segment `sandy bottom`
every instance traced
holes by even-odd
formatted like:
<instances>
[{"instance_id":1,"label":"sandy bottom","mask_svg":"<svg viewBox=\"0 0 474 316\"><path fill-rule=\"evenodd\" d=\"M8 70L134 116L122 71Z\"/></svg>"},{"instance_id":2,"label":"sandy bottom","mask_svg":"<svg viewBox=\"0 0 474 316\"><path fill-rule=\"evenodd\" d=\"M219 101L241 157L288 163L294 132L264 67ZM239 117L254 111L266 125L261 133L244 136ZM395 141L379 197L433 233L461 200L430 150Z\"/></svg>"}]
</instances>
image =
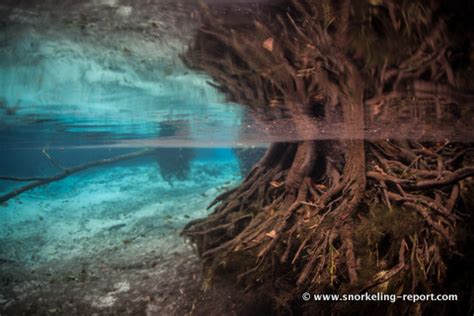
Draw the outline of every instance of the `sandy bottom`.
<instances>
[{"instance_id":1,"label":"sandy bottom","mask_svg":"<svg viewBox=\"0 0 474 316\"><path fill-rule=\"evenodd\" d=\"M0 315L173 315L200 314L238 312L245 304L245 297L230 284L217 284L214 289L205 293L201 291L200 266L192 248L178 235L183 225L192 219L202 217L208 213L206 207L217 194L241 181L235 162L195 162L189 181L176 181L170 184L162 180L155 165L122 166L90 171L27 193L1 207L0 238Z\"/></svg>"}]
</instances>

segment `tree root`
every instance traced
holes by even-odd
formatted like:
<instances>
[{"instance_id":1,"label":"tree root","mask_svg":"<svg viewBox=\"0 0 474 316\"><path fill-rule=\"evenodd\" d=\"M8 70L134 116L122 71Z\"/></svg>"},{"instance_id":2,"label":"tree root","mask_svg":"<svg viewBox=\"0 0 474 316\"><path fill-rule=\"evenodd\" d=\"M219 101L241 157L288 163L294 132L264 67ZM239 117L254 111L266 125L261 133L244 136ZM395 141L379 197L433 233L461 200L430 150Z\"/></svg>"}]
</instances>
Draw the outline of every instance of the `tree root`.
<instances>
[{"instance_id":1,"label":"tree root","mask_svg":"<svg viewBox=\"0 0 474 316\"><path fill-rule=\"evenodd\" d=\"M442 273L444 264L441 255L446 249L455 250L455 228L460 216L453 211L459 191L459 184L465 177L458 177L456 184L449 183L442 186L421 187L412 184L433 177L438 168L437 161L428 155L412 156L413 147L404 147L404 151L419 161L425 172L416 173L418 180L412 180L414 170L400 162L394 163L392 151L385 151L380 148L400 148L394 141L387 144L365 144L372 151L367 158L367 178L370 183L370 195L357 188L365 188L365 176L355 178L353 169L347 161L337 184L328 177L324 176L317 180L305 177L296 195L282 186L275 187L270 183L286 181L292 168L305 165L296 160L285 166L274 161L270 166L262 160L242 184L227 195L209 217L188 224L182 233L196 244L200 255L205 261L206 268L215 271L227 267L238 266L238 279L249 285L269 281L273 278L293 280L297 286L294 290L294 296L299 290L323 291L331 287L366 291L388 282L407 269L414 270L412 284L428 284L430 276ZM390 242L400 245L398 251L389 252L377 260L393 260L398 253L398 261L393 266L374 264L370 267L361 267L367 263L359 246L368 242L358 228L367 216L359 206L369 207L369 212L380 207L380 202L386 205L385 213L403 213L417 223L413 231ZM460 152L450 150L458 145L454 144L442 150L441 154L447 161ZM360 270L372 270L372 278L359 277ZM443 174L452 174L451 167L443 164ZM297 156L298 151L293 148L286 153ZM422 145L431 150L437 150L436 146ZM353 158L355 154L346 152L345 156ZM273 271L278 271L283 275L275 275ZM378 234L389 234L382 230ZM401 173L401 167L408 172ZM404 223L391 223L398 226ZM407 258L406 253L413 254ZM308 144L299 144L304 147Z\"/></svg>"},{"instance_id":2,"label":"tree root","mask_svg":"<svg viewBox=\"0 0 474 316\"><path fill-rule=\"evenodd\" d=\"M185 59L189 66L210 75L231 100L245 105L258 123L271 125L281 119L291 122L291 131L299 142L274 144L240 186L216 199L214 212L206 218L189 224L182 233L196 245L210 276L223 269L249 286L270 285L278 302L292 302L303 290L311 292L357 292L390 286L394 292L413 290L429 292L445 273L445 260L456 251L455 230L461 218L458 208L463 186L474 175L472 145L448 142L419 142L415 140L387 139L380 141L364 140L365 129L398 119L401 124L408 119L423 123L425 119L435 135L436 125L454 121L460 129L472 125L472 87L460 84L459 70L450 65L447 52L450 45L448 29L442 19L432 19L438 7L426 4L412 17L405 14L405 6L393 1L382 1L379 5L387 9L379 18L390 36L379 38L380 29L367 26L359 6L348 1L289 0L264 9L236 10L236 17L252 21L248 25L227 23L205 7L202 18L203 25ZM314 140L319 122L340 126L348 139L337 141ZM390 45L396 39L408 49L403 51ZM366 33L376 39L377 47L370 46ZM360 35L362 44L350 39Z\"/></svg>"}]
</instances>

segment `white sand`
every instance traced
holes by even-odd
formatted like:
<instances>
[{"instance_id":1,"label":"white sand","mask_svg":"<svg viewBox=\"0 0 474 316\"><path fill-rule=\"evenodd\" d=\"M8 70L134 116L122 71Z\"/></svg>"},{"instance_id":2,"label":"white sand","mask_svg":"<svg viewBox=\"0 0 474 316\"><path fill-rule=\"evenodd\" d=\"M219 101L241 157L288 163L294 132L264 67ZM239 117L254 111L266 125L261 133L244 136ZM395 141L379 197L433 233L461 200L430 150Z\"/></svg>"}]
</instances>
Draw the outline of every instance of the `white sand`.
<instances>
[{"instance_id":1,"label":"white sand","mask_svg":"<svg viewBox=\"0 0 474 316\"><path fill-rule=\"evenodd\" d=\"M146 239L154 240L155 247L172 250L177 244L178 233L185 223L194 218L202 217L207 214L206 207L219 192L236 184L241 180L235 161L213 162L199 161L192 165L190 180L176 181L171 184L163 181L155 164L131 166L118 166L87 171L58 182L28 192L9 202L7 206L1 207L0 236L0 258L12 260L33 266L49 262L90 256L108 249L118 248L130 243L146 243Z\"/></svg>"}]
</instances>

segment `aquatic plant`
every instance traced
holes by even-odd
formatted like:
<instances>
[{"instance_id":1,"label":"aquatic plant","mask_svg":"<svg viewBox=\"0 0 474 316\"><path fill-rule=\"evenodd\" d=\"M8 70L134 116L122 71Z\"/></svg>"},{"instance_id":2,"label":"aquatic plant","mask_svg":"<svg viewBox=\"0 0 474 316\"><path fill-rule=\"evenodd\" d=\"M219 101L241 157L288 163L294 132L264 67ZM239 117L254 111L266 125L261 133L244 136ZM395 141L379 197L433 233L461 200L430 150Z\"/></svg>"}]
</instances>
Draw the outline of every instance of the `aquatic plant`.
<instances>
[{"instance_id":1,"label":"aquatic plant","mask_svg":"<svg viewBox=\"0 0 474 316\"><path fill-rule=\"evenodd\" d=\"M448 259L457 252L456 229L463 221L459 198L474 171L471 145L451 139L426 139L423 134L427 132L436 136L436 126L450 122L460 133L472 123L471 69L464 65L471 63L470 32L464 37L455 36L459 22L468 30L473 30L470 21L451 18L458 7L431 1L364 1L284 0L268 4L246 5L245 9L236 5L202 6L202 26L184 59L190 67L210 75L230 100L247 106L255 119L263 125L271 126L273 122L288 122L287 132L300 142L274 142L241 185L220 195L211 205L216 207L208 217L190 222L182 233L196 245L209 280L223 272L234 277L250 288L264 288L279 305L292 306L302 292L363 292L382 288L396 293L429 292L438 289L443 282ZM368 129L385 124L393 127L400 136L395 139L365 139ZM314 140L321 122L339 128L346 137L341 140ZM421 304L389 306L407 313L421 313ZM407 139L415 125L419 137ZM404 126L410 117L418 119L414 125Z\"/></svg>"}]
</instances>

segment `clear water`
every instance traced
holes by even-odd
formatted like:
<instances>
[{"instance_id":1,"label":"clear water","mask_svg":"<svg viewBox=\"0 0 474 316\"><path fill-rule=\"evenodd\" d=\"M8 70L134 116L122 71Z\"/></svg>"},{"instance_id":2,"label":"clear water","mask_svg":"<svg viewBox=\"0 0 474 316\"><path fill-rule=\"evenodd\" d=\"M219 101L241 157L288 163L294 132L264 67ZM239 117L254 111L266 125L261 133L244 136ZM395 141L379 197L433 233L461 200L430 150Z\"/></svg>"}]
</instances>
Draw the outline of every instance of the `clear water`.
<instances>
[{"instance_id":1,"label":"clear water","mask_svg":"<svg viewBox=\"0 0 474 316\"><path fill-rule=\"evenodd\" d=\"M206 82L210 78L187 70L179 57L192 33L192 20L181 25L182 31L179 35L169 31L188 18L183 9L161 4L147 7L147 12L137 12L138 6L117 5L114 1L93 1L81 4L65 3L67 10L56 2L37 5L0 5L2 20L0 36L0 175L20 177L48 177L63 171L50 161L43 151L63 167L68 168L99 159L114 157L150 147L159 147L155 155L88 170L27 192L3 204L1 208L0 233L0 258L32 265L83 254L74 245L81 238L90 238L114 225L127 225L127 229L147 217L158 218L165 213L173 217L171 226L176 232L189 220L206 214L206 205L215 193L237 183L242 177L232 146L238 144L244 113L242 106L227 103L222 95ZM0 195L22 186L24 182L1 180ZM50 252L58 239L68 247ZM190 198L197 203L194 210L182 206ZM35 236L42 240L41 245L32 240ZM91 211L99 219L91 222ZM188 171L180 175L180 168ZM168 209L155 203L168 205ZM188 156L179 159L183 152Z\"/></svg>"},{"instance_id":2,"label":"clear water","mask_svg":"<svg viewBox=\"0 0 474 316\"><path fill-rule=\"evenodd\" d=\"M240 182L244 174L234 148L264 148L272 141L296 141L302 138L292 130L290 121L283 117L265 122L253 122L243 106L226 102L225 97L210 84L210 78L186 68L179 56L192 36L195 24L186 5L170 5L167 1L147 2L147 6L140 6L140 1L91 0L87 1L38 1L36 5L14 5L12 0L0 5L0 175L19 177L49 177L62 171L48 157L67 168L100 159L115 157L147 148L157 148L155 155L86 170L61 180L26 192L0 205L0 271L2 278L1 304L10 304L10 297L36 293L38 287L52 286L77 290L82 287L97 292L81 297L80 302L94 308L111 307L122 290L124 282L146 292L150 284L136 280L125 272L111 274L99 262L106 256L112 264L144 262L158 256L164 257L175 254L184 258L192 251L179 237L180 229L192 219L203 217L209 212L206 208L215 196ZM352 137L358 131L364 138L411 137L419 139L445 138L472 142L473 130L456 128L455 124L439 124L436 118L420 121L420 117L400 115L399 122L373 121L364 132L319 121L306 137L327 139ZM99 281L112 284L109 288L99 290L79 282L85 265L88 277L94 273ZM22 186L23 182L0 180L0 196ZM39 277L19 277L39 270ZM425 133L434 124L438 127L435 134ZM50 280L50 275L55 275L56 284ZM34 290L30 282L37 282Z\"/></svg>"},{"instance_id":3,"label":"clear water","mask_svg":"<svg viewBox=\"0 0 474 316\"><path fill-rule=\"evenodd\" d=\"M79 4L54 1L39 5L0 3L0 175L19 177L47 177L62 172L46 155L65 168L133 152L152 147L158 148L153 155L86 170L26 192L0 205L0 306L15 304L28 311L28 299L17 301L21 295L34 296L35 291L27 286L31 280L43 286L49 296L57 289L63 288L62 294L84 283L67 284L87 265L87 275L97 275L101 283L132 284L125 272L114 276L101 272L99 262L107 256L111 264L121 265L165 257L177 252L186 258L192 251L178 235L185 223L208 214L207 206L215 196L240 182L243 174L232 147L239 146L239 134L246 114L241 106L226 103L225 98L206 82L210 78L187 70L179 57L192 33L192 23L182 9L161 4L148 6L147 12L138 12L138 7L117 4L113 1L92 1ZM80 299L92 308L110 307L109 290ZM25 182L0 180L0 196L23 186ZM25 277L33 271L53 271L31 277ZM170 31L183 21L179 35ZM59 279L51 287L51 274Z\"/></svg>"}]
</instances>

